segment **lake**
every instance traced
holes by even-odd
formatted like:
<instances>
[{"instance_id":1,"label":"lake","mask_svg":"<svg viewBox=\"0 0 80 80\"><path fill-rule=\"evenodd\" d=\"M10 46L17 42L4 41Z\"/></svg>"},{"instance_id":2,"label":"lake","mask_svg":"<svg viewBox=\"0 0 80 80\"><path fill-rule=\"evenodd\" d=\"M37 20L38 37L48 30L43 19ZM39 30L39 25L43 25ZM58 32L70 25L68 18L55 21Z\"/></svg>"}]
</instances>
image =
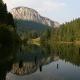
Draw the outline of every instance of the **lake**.
<instances>
[{"instance_id":1,"label":"lake","mask_svg":"<svg viewBox=\"0 0 80 80\"><path fill-rule=\"evenodd\" d=\"M68 45L70 44L64 44L58 45L54 44L53 46L47 45L42 46L32 45L22 45L18 47L6 47L0 48L0 55L1 53L0 58L0 80L80 80L80 46L79 46L72 44Z\"/></svg>"}]
</instances>

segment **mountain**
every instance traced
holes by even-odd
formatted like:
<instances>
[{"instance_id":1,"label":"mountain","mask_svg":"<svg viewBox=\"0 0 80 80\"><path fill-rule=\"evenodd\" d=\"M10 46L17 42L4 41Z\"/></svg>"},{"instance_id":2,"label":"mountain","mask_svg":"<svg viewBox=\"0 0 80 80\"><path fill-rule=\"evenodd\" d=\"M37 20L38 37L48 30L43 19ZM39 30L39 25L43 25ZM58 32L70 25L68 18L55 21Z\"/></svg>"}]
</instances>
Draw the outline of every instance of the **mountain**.
<instances>
[{"instance_id":1,"label":"mountain","mask_svg":"<svg viewBox=\"0 0 80 80\"><path fill-rule=\"evenodd\" d=\"M31 21L39 23L52 27L58 27L59 25L59 23L55 21L50 20L49 18L43 17L36 11L33 9L26 7L16 7L18 8L14 8L11 10L12 16L13 14L14 19L19 20L24 20L22 21L28 20L26 21Z\"/></svg>"},{"instance_id":2,"label":"mountain","mask_svg":"<svg viewBox=\"0 0 80 80\"><path fill-rule=\"evenodd\" d=\"M13 14L14 21L17 27L16 29L18 34L21 38L22 39L24 39L25 38L27 33L29 33L34 34L35 32L39 35L45 30L50 28L53 27L58 27L59 25L59 23L55 21L53 21L45 17L42 17L38 12L33 9L26 7L16 7L18 8L13 8L11 11L12 16Z\"/></svg>"}]
</instances>

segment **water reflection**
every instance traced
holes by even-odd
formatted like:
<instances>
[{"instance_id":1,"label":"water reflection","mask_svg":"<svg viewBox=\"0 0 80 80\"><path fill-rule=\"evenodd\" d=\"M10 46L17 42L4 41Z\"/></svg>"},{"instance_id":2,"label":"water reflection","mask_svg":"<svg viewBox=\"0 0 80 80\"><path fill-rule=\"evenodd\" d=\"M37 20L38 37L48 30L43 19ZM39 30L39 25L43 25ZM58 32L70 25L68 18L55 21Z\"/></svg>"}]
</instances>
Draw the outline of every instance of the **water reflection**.
<instances>
[{"instance_id":1,"label":"water reflection","mask_svg":"<svg viewBox=\"0 0 80 80\"><path fill-rule=\"evenodd\" d=\"M41 73L43 69L42 68L43 66L48 64L54 61L58 61L60 59L65 60L65 62L69 62L73 64L74 65L75 65L79 66L80 64L80 50L79 46L71 45L65 44L67 45L57 45L55 46L54 44L54 47L50 47L49 45L44 46L30 45L25 46L23 45L21 46L17 54L16 53L16 58L15 58L13 66L11 72L18 75L27 75L31 74L35 72L39 69ZM59 69L59 65L57 62L56 66L57 70Z\"/></svg>"},{"instance_id":2,"label":"water reflection","mask_svg":"<svg viewBox=\"0 0 80 80\"><path fill-rule=\"evenodd\" d=\"M70 62L75 65L80 66L80 46L77 46L73 44L72 45L68 44L64 44L66 45L57 45L53 47L55 52L56 53L60 56L58 57L61 58L61 59L67 61L65 62Z\"/></svg>"},{"instance_id":3,"label":"water reflection","mask_svg":"<svg viewBox=\"0 0 80 80\"><path fill-rule=\"evenodd\" d=\"M16 53L16 57L12 68L11 72L17 75L28 75L32 73L37 71L37 69L41 70L39 71L42 72L42 66L45 64L47 64L51 62L50 52L49 54L48 51L49 53L48 48L47 50L48 52L46 52L46 49L41 47L41 46L32 45L28 45L26 46L22 45L22 48L21 46L17 54Z\"/></svg>"},{"instance_id":4,"label":"water reflection","mask_svg":"<svg viewBox=\"0 0 80 80\"><path fill-rule=\"evenodd\" d=\"M40 67L40 72L42 72L42 65L38 66Z\"/></svg>"},{"instance_id":5,"label":"water reflection","mask_svg":"<svg viewBox=\"0 0 80 80\"><path fill-rule=\"evenodd\" d=\"M59 68L59 64L57 64L57 71Z\"/></svg>"},{"instance_id":6,"label":"water reflection","mask_svg":"<svg viewBox=\"0 0 80 80\"><path fill-rule=\"evenodd\" d=\"M1 53L0 58L0 80L24 80L20 78L19 77L22 76L26 76L26 77L34 74L37 78L40 74L40 77L38 78L43 77L39 80L54 80L53 77L53 75L58 77L62 76L61 77L61 78L55 80L69 80L71 79L76 80L80 80L79 73L80 75L80 46L72 45L74 44L70 45L67 44L63 45L55 45L52 47L49 45L42 46L32 45L26 45L28 46L23 45L19 46L16 50L14 47L5 48L7 47L0 49L0 55ZM35 77L33 76L29 77L32 78L31 80L38 80L34 78L34 79L31 77ZM6 75L8 75L8 77L6 78ZM18 76L19 79L17 79L17 75ZM25 80L28 78L23 79ZM74 70L75 72L75 73L73 72ZM13 77L11 76L12 74L13 76ZM47 77L46 75L47 73ZM15 76L16 74L16 78ZM8 78L10 79L6 79ZM43 75L45 76L42 76ZM12 79L13 78L15 79ZM62 79L63 78L65 79Z\"/></svg>"},{"instance_id":7,"label":"water reflection","mask_svg":"<svg viewBox=\"0 0 80 80\"><path fill-rule=\"evenodd\" d=\"M0 48L0 80L6 80L6 74L10 71L12 67L13 61L15 54L15 48L12 47L14 46L4 46Z\"/></svg>"}]
</instances>

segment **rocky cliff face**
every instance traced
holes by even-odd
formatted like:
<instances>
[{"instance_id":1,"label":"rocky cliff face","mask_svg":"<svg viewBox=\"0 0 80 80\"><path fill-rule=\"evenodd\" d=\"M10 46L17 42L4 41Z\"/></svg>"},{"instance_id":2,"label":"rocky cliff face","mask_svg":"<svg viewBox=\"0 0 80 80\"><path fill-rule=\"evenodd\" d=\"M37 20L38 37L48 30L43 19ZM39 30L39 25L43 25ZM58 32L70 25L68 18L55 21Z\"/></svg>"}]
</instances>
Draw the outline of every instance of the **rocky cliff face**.
<instances>
[{"instance_id":1,"label":"rocky cliff face","mask_svg":"<svg viewBox=\"0 0 80 80\"><path fill-rule=\"evenodd\" d=\"M55 21L53 21L47 18L43 17L36 11L30 8L24 7L18 7L13 9L12 8L11 12L14 18L14 19L19 20L26 20L35 22L43 24L49 26L54 27L58 27L59 25L59 23Z\"/></svg>"}]
</instances>

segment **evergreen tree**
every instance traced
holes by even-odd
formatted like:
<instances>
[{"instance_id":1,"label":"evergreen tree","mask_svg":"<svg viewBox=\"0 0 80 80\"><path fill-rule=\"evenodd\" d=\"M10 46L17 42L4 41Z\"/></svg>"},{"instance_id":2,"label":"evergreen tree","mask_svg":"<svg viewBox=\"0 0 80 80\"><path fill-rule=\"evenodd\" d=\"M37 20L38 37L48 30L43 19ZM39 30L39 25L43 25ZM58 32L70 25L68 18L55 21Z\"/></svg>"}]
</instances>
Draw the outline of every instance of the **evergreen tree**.
<instances>
[{"instance_id":1,"label":"evergreen tree","mask_svg":"<svg viewBox=\"0 0 80 80\"><path fill-rule=\"evenodd\" d=\"M52 31L52 37L51 35L52 38L51 39L55 41L62 41L67 42L80 41L80 18L76 19L71 21L72 22L68 22L64 24L63 24L58 28L54 28L53 32L54 31L53 33Z\"/></svg>"}]
</instances>

